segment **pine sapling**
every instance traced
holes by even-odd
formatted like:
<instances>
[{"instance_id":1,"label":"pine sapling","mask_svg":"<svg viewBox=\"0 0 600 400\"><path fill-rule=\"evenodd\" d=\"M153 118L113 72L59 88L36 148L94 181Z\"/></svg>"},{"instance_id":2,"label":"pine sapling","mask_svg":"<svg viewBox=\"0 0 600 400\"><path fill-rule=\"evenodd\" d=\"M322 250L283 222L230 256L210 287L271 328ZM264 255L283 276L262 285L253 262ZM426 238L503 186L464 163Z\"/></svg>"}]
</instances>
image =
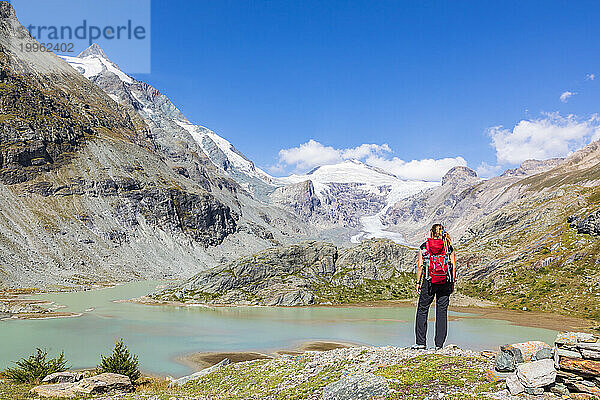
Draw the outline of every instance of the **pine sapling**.
<instances>
[{"instance_id":1,"label":"pine sapling","mask_svg":"<svg viewBox=\"0 0 600 400\"><path fill-rule=\"evenodd\" d=\"M138 359L136 355L132 355L127 348L122 339L120 339L116 344L111 355L106 357L101 354L101 362L97 369L101 373L105 372L119 374L128 376L134 384L140 376L140 373L138 369Z\"/></svg>"}]
</instances>

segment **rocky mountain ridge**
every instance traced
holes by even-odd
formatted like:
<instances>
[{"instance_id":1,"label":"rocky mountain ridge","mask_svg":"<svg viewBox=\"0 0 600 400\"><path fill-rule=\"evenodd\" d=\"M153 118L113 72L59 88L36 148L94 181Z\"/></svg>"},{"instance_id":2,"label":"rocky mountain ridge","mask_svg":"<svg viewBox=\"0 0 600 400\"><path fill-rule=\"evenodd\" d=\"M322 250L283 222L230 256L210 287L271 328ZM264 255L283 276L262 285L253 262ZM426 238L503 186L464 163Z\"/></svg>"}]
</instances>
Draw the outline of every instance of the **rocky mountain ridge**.
<instances>
[{"instance_id":1,"label":"rocky mountain ridge","mask_svg":"<svg viewBox=\"0 0 600 400\"><path fill-rule=\"evenodd\" d=\"M599 231L600 195L600 141L596 141L575 153L550 170L526 178L518 182L521 197L486 216L467 229L458 243L460 272L464 279L464 290L469 294L489 299L493 298L508 307L557 312L600 320L600 240Z\"/></svg>"},{"instance_id":2,"label":"rocky mountain ridge","mask_svg":"<svg viewBox=\"0 0 600 400\"><path fill-rule=\"evenodd\" d=\"M308 174L277 178L271 176L258 168L228 141L207 128L190 123L170 101L156 89L125 74L109 59L99 46L93 45L76 57L62 56L70 65L100 87L117 102L135 109L149 126L155 142L177 171L201 183L205 181L206 169L231 179L232 185L238 184L238 190L244 190L254 199L271 210L274 206L310 225L311 230L330 240L341 242L347 241L358 232L364 231L363 237L386 236L384 231L373 232L360 218L378 214L392 202L438 184L433 182L404 181L389 173L356 160L348 160L336 165L327 165L316 168ZM400 236L395 233L392 238Z\"/></svg>"},{"instance_id":3,"label":"rocky mountain ridge","mask_svg":"<svg viewBox=\"0 0 600 400\"><path fill-rule=\"evenodd\" d=\"M126 280L189 276L205 267L230 258L239 252L256 251L304 233L301 221L295 220L293 215L258 204L232 180L218 173L200 150L177 145L177 137L142 118L132 104L119 104L108 94L51 52L21 52L20 45L36 44L19 23L10 4L0 1L0 261L0 287L31 287L59 289ZM184 171L174 162L178 157L195 168ZM159 97L156 92L146 87L148 97ZM103 65L106 76L116 67ZM92 48L85 57L102 54ZM163 100L158 104L169 109L169 104Z\"/></svg>"},{"instance_id":4,"label":"rocky mountain ridge","mask_svg":"<svg viewBox=\"0 0 600 400\"><path fill-rule=\"evenodd\" d=\"M520 167L507 171L501 175L485 180L478 178L476 172L466 167L456 167L447 172L443 178L441 186L423 191L399 201L389 207L381 217L383 225L390 231L401 232L406 236L408 243L415 245L428 235L429 228L435 223L442 223L454 239L458 239L474 224L498 210L516 201L533 193L529 186L530 180L534 180L546 172L562 166L565 161L561 159L552 159L544 161L530 160L524 162Z\"/></svg>"}]
</instances>

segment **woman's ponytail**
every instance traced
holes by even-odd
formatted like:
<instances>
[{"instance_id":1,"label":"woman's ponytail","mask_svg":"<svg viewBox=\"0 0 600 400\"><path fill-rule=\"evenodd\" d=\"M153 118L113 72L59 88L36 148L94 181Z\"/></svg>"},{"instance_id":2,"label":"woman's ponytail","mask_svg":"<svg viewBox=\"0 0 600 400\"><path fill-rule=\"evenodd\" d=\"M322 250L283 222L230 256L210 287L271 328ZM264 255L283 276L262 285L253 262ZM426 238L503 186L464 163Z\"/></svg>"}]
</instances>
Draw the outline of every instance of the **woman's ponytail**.
<instances>
[{"instance_id":1,"label":"woman's ponytail","mask_svg":"<svg viewBox=\"0 0 600 400\"><path fill-rule=\"evenodd\" d=\"M442 237L444 244L445 251L448 253L450 253L451 243L451 239L449 234L442 228L443 230Z\"/></svg>"}]
</instances>

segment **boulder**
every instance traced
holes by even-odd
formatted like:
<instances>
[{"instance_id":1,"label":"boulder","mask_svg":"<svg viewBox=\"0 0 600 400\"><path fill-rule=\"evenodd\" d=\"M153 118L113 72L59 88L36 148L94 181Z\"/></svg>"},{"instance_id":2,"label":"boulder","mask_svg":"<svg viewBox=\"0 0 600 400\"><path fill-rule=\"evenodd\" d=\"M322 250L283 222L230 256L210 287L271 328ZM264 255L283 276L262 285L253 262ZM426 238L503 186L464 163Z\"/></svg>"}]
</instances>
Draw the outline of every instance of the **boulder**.
<instances>
[{"instance_id":1,"label":"boulder","mask_svg":"<svg viewBox=\"0 0 600 400\"><path fill-rule=\"evenodd\" d=\"M337 381L329 384L323 390L322 400L364 400L371 399L376 396L383 396L390 390L388 382L385 378L369 373L357 373L343 377Z\"/></svg>"},{"instance_id":2,"label":"boulder","mask_svg":"<svg viewBox=\"0 0 600 400\"><path fill-rule=\"evenodd\" d=\"M72 398L76 396L75 386L78 384L69 382L70 383L62 383L43 385L37 386L32 388L30 392L37 395L37 396L44 397Z\"/></svg>"},{"instance_id":3,"label":"boulder","mask_svg":"<svg viewBox=\"0 0 600 400\"><path fill-rule=\"evenodd\" d=\"M538 350L535 355L535 359L537 360L548 359L552 359L553 357L553 353L552 349L548 348L544 348L539 350Z\"/></svg>"},{"instance_id":4,"label":"boulder","mask_svg":"<svg viewBox=\"0 0 600 400\"><path fill-rule=\"evenodd\" d=\"M511 353L505 352L500 352L495 359L495 367L496 371L503 372L513 372L515 369L515 361L514 357Z\"/></svg>"},{"instance_id":5,"label":"boulder","mask_svg":"<svg viewBox=\"0 0 600 400\"><path fill-rule=\"evenodd\" d=\"M79 397L83 394L89 394L93 395L98 394L109 393L113 394L129 392L133 391L133 386L128 376L110 373L103 373L98 375L86 378L78 382L67 382L37 386L30 391L42 397L57 397L68 398Z\"/></svg>"},{"instance_id":6,"label":"boulder","mask_svg":"<svg viewBox=\"0 0 600 400\"><path fill-rule=\"evenodd\" d=\"M501 349L503 352L507 352L512 353L517 364L524 362L535 361L535 356L537 352L543 349L550 349L551 351L551 346L543 342L539 341L530 341L526 342L520 343L502 346Z\"/></svg>"},{"instance_id":7,"label":"boulder","mask_svg":"<svg viewBox=\"0 0 600 400\"><path fill-rule=\"evenodd\" d=\"M544 388L540 387L533 388L525 387L524 392L531 395L535 395L538 396L543 394L544 392Z\"/></svg>"},{"instance_id":8,"label":"boulder","mask_svg":"<svg viewBox=\"0 0 600 400\"><path fill-rule=\"evenodd\" d=\"M231 362L227 357L218 363L210 367L204 369L195 373L172 381L169 385L176 385L181 386L190 381L199 378L217 370L224 366L229 364Z\"/></svg>"},{"instance_id":9,"label":"boulder","mask_svg":"<svg viewBox=\"0 0 600 400\"><path fill-rule=\"evenodd\" d=\"M561 357L559 363L560 368L569 371L574 371L587 376L600 377L600 361L573 358L565 357Z\"/></svg>"},{"instance_id":10,"label":"boulder","mask_svg":"<svg viewBox=\"0 0 600 400\"><path fill-rule=\"evenodd\" d=\"M506 377L506 385L511 395L517 395L523 392L525 388L524 387L520 381L516 374L512 374Z\"/></svg>"},{"instance_id":11,"label":"boulder","mask_svg":"<svg viewBox=\"0 0 600 400\"><path fill-rule=\"evenodd\" d=\"M75 391L79 393L90 394L113 393L133 392L133 386L129 377L124 375L109 373L103 373L98 375L86 378L76 384Z\"/></svg>"},{"instance_id":12,"label":"boulder","mask_svg":"<svg viewBox=\"0 0 600 400\"><path fill-rule=\"evenodd\" d=\"M556 383L550 387L550 392L559 396L567 396L569 395L569 391L567 387L564 384L560 383Z\"/></svg>"},{"instance_id":13,"label":"boulder","mask_svg":"<svg viewBox=\"0 0 600 400\"><path fill-rule=\"evenodd\" d=\"M555 382L557 373L554 367L554 361L550 359L545 359L543 360L535 361L517 366L516 374L525 388L536 388L549 385Z\"/></svg>"},{"instance_id":14,"label":"boulder","mask_svg":"<svg viewBox=\"0 0 600 400\"><path fill-rule=\"evenodd\" d=\"M48 375L42 380L42 383L72 383L77 382L83 379L83 374L79 372L73 372L65 371L63 372L59 372Z\"/></svg>"}]
</instances>

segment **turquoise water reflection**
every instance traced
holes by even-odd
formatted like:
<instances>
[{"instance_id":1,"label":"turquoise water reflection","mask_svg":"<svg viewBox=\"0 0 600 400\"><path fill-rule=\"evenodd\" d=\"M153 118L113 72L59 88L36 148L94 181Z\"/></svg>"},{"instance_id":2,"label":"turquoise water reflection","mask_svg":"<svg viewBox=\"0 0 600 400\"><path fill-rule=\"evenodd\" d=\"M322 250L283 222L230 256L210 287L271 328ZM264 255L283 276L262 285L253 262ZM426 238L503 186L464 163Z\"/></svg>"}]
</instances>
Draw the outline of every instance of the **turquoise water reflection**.
<instances>
[{"instance_id":1,"label":"turquoise water reflection","mask_svg":"<svg viewBox=\"0 0 600 400\"><path fill-rule=\"evenodd\" d=\"M273 350L292 347L304 341L315 340L339 340L374 345L410 346L413 342L414 309L410 307L335 307L276 308L252 307L185 308L166 306L157 307L126 303L116 303L112 301L140 296L154 290L158 282L139 282L106 289L84 292L49 294L38 296L67 306L66 311L79 312L95 308L81 317L43 320L0 320L0 369L9 366L11 361L30 354L37 347L47 348L52 355L64 351L74 368L91 367L98 363L100 354L108 354L117 339L122 337L133 352L139 355L141 367L144 371L166 375L182 375L190 372L189 368L176 362L176 356L199 351ZM485 319L460 319L449 323L449 335L447 343L454 343L466 348L479 349L494 348L504 343L536 339L552 343L556 333L550 330L516 326L505 321ZM434 334L430 323L429 338Z\"/></svg>"}]
</instances>

